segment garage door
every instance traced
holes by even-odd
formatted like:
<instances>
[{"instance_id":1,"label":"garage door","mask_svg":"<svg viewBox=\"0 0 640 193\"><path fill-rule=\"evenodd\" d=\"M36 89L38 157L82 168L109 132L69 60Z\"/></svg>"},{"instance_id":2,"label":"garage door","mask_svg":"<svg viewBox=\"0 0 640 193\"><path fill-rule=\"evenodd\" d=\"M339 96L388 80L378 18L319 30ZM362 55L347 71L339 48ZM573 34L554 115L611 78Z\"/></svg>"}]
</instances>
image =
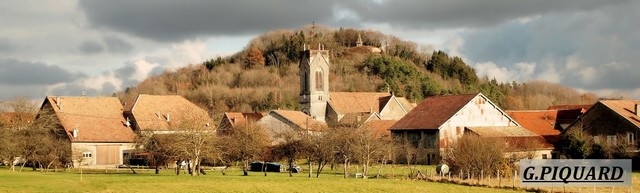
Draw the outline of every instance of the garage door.
<instances>
[{"instance_id":1,"label":"garage door","mask_svg":"<svg viewBox=\"0 0 640 193\"><path fill-rule=\"evenodd\" d=\"M121 159L121 157L119 149L120 146L97 146L97 151L95 156L96 158L96 164L99 165L106 165L119 164Z\"/></svg>"}]
</instances>

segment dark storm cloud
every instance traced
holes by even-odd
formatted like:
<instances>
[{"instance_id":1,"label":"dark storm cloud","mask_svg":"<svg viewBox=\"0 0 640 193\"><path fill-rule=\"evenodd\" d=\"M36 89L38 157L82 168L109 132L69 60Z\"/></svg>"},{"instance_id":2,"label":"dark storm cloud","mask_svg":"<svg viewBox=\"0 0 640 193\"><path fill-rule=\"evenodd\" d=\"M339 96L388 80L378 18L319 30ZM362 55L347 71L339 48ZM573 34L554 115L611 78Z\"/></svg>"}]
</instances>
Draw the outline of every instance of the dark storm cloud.
<instances>
[{"instance_id":1,"label":"dark storm cloud","mask_svg":"<svg viewBox=\"0 0 640 193\"><path fill-rule=\"evenodd\" d=\"M113 36L105 36L103 39L104 42L109 53L128 53L133 50L133 46L120 38Z\"/></svg>"},{"instance_id":2,"label":"dark storm cloud","mask_svg":"<svg viewBox=\"0 0 640 193\"><path fill-rule=\"evenodd\" d=\"M640 6L640 2L630 2L624 4L608 6L596 10L573 12L562 12L546 14L529 22L520 22L514 21L493 27L467 32L460 35L466 41L460 51L469 59L476 62L494 61L498 67L514 68L514 64L521 62L536 63L536 75L549 71L553 71L560 74L560 83L564 85L588 89L638 89L640 65L636 65L640 58L640 32L640 27L633 18L640 18L640 14L635 10Z\"/></svg>"},{"instance_id":3,"label":"dark storm cloud","mask_svg":"<svg viewBox=\"0 0 640 193\"><path fill-rule=\"evenodd\" d=\"M184 1L156 0L143 0L139 1L121 0L109 1L88 0L79 2L79 7L83 10L93 27L101 29L109 29L126 33L136 36L161 41L173 41L213 35L238 35L258 33L279 28L298 28L312 22L331 22L333 2L309 0L293 1L274 0L268 1L211 1L189 0Z\"/></svg>"},{"instance_id":4,"label":"dark storm cloud","mask_svg":"<svg viewBox=\"0 0 640 193\"><path fill-rule=\"evenodd\" d=\"M78 48L82 53L89 54L94 54L102 52L104 50L103 46L99 43L95 41L84 41Z\"/></svg>"},{"instance_id":5,"label":"dark storm cloud","mask_svg":"<svg viewBox=\"0 0 640 193\"><path fill-rule=\"evenodd\" d=\"M393 26L412 29L462 28L465 27L484 27L491 26L515 19L543 14L558 12L572 12L584 10L592 10L608 4L617 4L625 1L578 0L550 1L531 1L479 0L456 0L452 1L440 0L385 0L380 3L372 3L368 0L361 0L357 1L345 1L345 3L349 3L348 7L356 12L360 17L362 21L378 23L387 23Z\"/></svg>"},{"instance_id":6,"label":"dark storm cloud","mask_svg":"<svg viewBox=\"0 0 640 193\"><path fill-rule=\"evenodd\" d=\"M84 77L84 75L77 74L69 72L57 66L47 65L43 63L25 62L12 59L0 59L0 84L13 85L51 85L59 83L68 82Z\"/></svg>"}]
</instances>

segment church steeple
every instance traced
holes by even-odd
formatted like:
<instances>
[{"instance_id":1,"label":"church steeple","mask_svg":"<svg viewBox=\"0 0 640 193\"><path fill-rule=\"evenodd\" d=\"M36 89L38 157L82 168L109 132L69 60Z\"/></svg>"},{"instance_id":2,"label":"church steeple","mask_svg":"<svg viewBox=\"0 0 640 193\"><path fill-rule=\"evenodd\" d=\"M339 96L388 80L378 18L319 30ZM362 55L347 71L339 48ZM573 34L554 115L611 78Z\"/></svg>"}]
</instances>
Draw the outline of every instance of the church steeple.
<instances>
[{"instance_id":1,"label":"church steeple","mask_svg":"<svg viewBox=\"0 0 640 193\"><path fill-rule=\"evenodd\" d=\"M307 49L306 45L301 53L301 57L299 66L300 80L300 96L299 101L303 112L309 115L315 119L324 122L325 120L327 103L329 100L329 80L328 76L329 72L329 51L324 49L324 45L319 44L317 50Z\"/></svg>"}]
</instances>

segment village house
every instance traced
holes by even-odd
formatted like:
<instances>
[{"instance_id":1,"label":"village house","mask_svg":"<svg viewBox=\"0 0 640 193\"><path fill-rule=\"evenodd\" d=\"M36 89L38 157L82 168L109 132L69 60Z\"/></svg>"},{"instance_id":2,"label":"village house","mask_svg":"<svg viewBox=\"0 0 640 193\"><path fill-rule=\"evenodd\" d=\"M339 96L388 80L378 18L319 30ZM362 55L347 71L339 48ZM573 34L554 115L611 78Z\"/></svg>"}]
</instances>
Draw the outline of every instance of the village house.
<instances>
[{"instance_id":1,"label":"village house","mask_svg":"<svg viewBox=\"0 0 640 193\"><path fill-rule=\"evenodd\" d=\"M590 108L581 116L564 130L561 135L569 135L570 131L577 131L581 130L592 137L593 142L600 145L607 146L607 145L616 146L621 145L626 147L625 151L632 154L631 157L636 157L639 150L637 140L637 136L640 130L640 100L600 100Z\"/></svg>"},{"instance_id":2,"label":"village house","mask_svg":"<svg viewBox=\"0 0 640 193\"><path fill-rule=\"evenodd\" d=\"M383 92L329 92L329 70L330 66L329 51L324 49L321 44L318 50L305 50L301 52L301 58L299 66L300 70L300 96L299 100L302 112L310 116L317 121L324 122L330 125L353 126L359 126L368 121L373 120L397 120L401 118L413 109L414 105L404 98L393 95L393 93Z\"/></svg>"},{"instance_id":3,"label":"village house","mask_svg":"<svg viewBox=\"0 0 640 193\"><path fill-rule=\"evenodd\" d=\"M107 167L116 167L123 163L123 157L126 157L129 151L133 150L136 136L134 132L128 127L126 120L122 115L122 105L117 97L81 97L47 96L42 105L37 119L46 119L42 116L51 116L57 121L59 129L64 133L71 143L72 153L76 155L82 154L82 160L74 160L74 166ZM46 113L51 112L53 113L50 115Z\"/></svg>"},{"instance_id":4,"label":"village house","mask_svg":"<svg viewBox=\"0 0 640 193\"><path fill-rule=\"evenodd\" d=\"M272 140L272 144L277 144L283 142L284 140L282 135L292 132L297 132L301 134L313 134L319 132L324 128L326 124L320 122L315 120L311 117L299 111L285 110L273 110L259 120L256 124L263 127L263 128L267 129L269 135Z\"/></svg>"},{"instance_id":5,"label":"village house","mask_svg":"<svg viewBox=\"0 0 640 193\"><path fill-rule=\"evenodd\" d=\"M543 142L545 146L552 145L556 146L561 141L561 132L568 127L568 125L578 119L591 105L555 105L547 108L547 110L507 110L506 113L523 127L534 133L543 137L545 141ZM555 159L559 158L559 150L555 149L551 154L551 158ZM542 158L549 158L546 155Z\"/></svg>"},{"instance_id":6,"label":"village house","mask_svg":"<svg viewBox=\"0 0 640 193\"><path fill-rule=\"evenodd\" d=\"M401 119L396 122L390 129L392 136L404 138L415 147L419 149L423 157L417 158L418 161L429 164L438 164L442 158L443 151L467 132L471 132L483 137L497 137L511 141L518 141L524 138L541 137L524 129L515 121L485 96L479 93L475 94L435 96L427 98ZM548 147L540 147L535 150L545 151L549 154L552 148ZM540 158L545 152L538 152ZM512 147L511 151L521 151Z\"/></svg>"},{"instance_id":7,"label":"village house","mask_svg":"<svg viewBox=\"0 0 640 193\"><path fill-rule=\"evenodd\" d=\"M222 131L232 129L236 127L237 126L241 126L243 125L257 122L260 119L266 115L263 113L252 113L230 112L225 112L219 124L217 129L218 131Z\"/></svg>"},{"instance_id":8,"label":"village house","mask_svg":"<svg viewBox=\"0 0 640 193\"><path fill-rule=\"evenodd\" d=\"M212 123L211 119L206 111L183 97L179 95L156 95L140 94L133 102L125 104L124 110L123 114L133 131L139 134L162 134L173 133L179 131L182 124L188 124L191 126L198 126L211 128L213 131L215 127Z\"/></svg>"}]
</instances>

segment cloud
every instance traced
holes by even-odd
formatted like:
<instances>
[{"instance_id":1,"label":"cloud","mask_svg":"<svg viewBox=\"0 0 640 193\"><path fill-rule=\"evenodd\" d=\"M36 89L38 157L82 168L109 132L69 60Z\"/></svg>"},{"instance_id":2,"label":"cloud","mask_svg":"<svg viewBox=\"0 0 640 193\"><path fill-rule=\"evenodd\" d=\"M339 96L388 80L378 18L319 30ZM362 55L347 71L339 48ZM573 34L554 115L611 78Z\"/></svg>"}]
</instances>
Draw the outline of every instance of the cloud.
<instances>
[{"instance_id":1,"label":"cloud","mask_svg":"<svg viewBox=\"0 0 640 193\"><path fill-rule=\"evenodd\" d=\"M9 85L47 85L73 81L86 75L76 73L72 73L58 66L43 64L45 63L20 61L13 59L0 59L0 84Z\"/></svg>"},{"instance_id":2,"label":"cloud","mask_svg":"<svg viewBox=\"0 0 640 193\"><path fill-rule=\"evenodd\" d=\"M515 64L513 68L501 67L497 66L494 62L483 62L472 65L480 77L486 76L490 78L494 78L500 82L509 82L514 81L523 82L528 81L534 79L533 75L536 67L536 63L519 63Z\"/></svg>"},{"instance_id":3,"label":"cloud","mask_svg":"<svg viewBox=\"0 0 640 193\"><path fill-rule=\"evenodd\" d=\"M103 46L99 43L94 41L85 41L80 45L78 49L83 53L88 54L95 54L100 53L104 50Z\"/></svg>"},{"instance_id":4,"label":"cloud","mask_svg":"<svg viewBox=\"0 0 640 193\"><path fill-rule=\"evenodd\" d=\"M12 44L10 40L7 38L0 37L0 53L13 51L14 49Z\"/></svg>"},{"instance_id":5,"label":"cloud","mask_svg":"<svg viewBox=\"0 0 640 193\"><path fill-rule=\"evenodd\" d=\"M88 0L77 3L88 19L89 25L97 29L107 29L125 33L135 36L160 41L171 41L175 42L188 39L192 40L198 37L223 36L231 36L262 33L269 30L284 28L296 28L314 21L318 23L329 23L334 21L331 10L333 5L332 1L318 1L306 0L285 2L280 0L266 1L198 1L194 0L178 1L161 0L157 1L136 1L122 0L110 1Z\"/></svg>"},{"instance_id":6,"label":"cloud","mask_svg":"<svg viewBox=\"0 0 640 193\"><path fill-rule=\"evenodd\" d=\"M133 47L133 46L120 38L113 36L105 36L103 39L107 49L110 53L128 53L132 51Z\"/></svg>"},{"instance_id":7,"label":"cloud","mask_svg":"<svg viewBox=\"0 0 640 193\"><path fill-rule=\"evenodd\" d=\"M635 65L640 59L640 55L636 54L640 52L640 28L632 18L640 18L640 13L634 10L640 5L638 1L630 2L625 1L601 7L597 9L579 9L572 11L562 12L556 11L534 17L525 21L519 20L514 20L491 27L468 30L460 34L464 42L460 51L470 61L480 61L482 65L475 65L480 71L489 72L491 67L502 77L513 78L512 72L518 72L521 68L518 63L530 63L537 64L530 78L560 83L564 85L589 90L629 90L638 88L640 65ZM492 63L496 66L488 65L484 63Z\"/></svg>"},{"instance_id":8,"label":"cloud","mask_svg":"<svg viewBox=\"0 0 640 193\"><path fill-rule=\"evenodd\" d=\"M353 10L363 22L382 23L387 23L399 28L418 29L457 28L461 27L472 28L482 28L497 25L517 19L531 17L539 15L560 12L588 11L605 6L609 4L615 4L629 1L572 0L558 1L514 1L492 0L479 1L473 0L442 1L432 0L381 1L378 3L373 3L369 0L359 0L357 1L345 1L346 6Z\"/></svg>"}]
</instances>

